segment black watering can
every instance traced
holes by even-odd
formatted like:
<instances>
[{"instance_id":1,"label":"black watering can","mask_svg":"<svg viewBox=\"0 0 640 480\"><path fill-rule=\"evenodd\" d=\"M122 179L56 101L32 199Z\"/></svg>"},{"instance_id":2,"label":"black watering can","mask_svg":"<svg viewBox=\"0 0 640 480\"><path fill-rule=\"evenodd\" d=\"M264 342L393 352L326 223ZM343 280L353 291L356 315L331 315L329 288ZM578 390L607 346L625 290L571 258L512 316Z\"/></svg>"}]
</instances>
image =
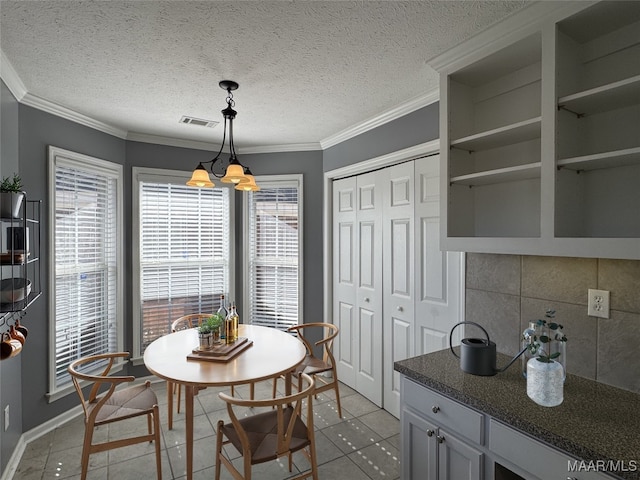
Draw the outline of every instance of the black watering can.
<instances>
[{"instance_id":1,"label":"black watering can","mask_svg":"<svg viewBox=\"0 0 640 480\"><path fill-rule=\"evenodd\" d=\"M504 371L510 366L526 351L528 347L523 348L503 369L496 369L496 361L497 355L496 348L496 344L490 340L487 332L482 326L477 323L468 321L458 322L451 330L449 337L450 350L456 358L460 358L460 367L464 372L481 376L491 376ZM479 328L484 332L486 339L474 338L463 338L460 345L460 356L453 350L452 339L453 331L459 326L464 324L469 324L474 325Z\"/></svg>"}]
</instances>

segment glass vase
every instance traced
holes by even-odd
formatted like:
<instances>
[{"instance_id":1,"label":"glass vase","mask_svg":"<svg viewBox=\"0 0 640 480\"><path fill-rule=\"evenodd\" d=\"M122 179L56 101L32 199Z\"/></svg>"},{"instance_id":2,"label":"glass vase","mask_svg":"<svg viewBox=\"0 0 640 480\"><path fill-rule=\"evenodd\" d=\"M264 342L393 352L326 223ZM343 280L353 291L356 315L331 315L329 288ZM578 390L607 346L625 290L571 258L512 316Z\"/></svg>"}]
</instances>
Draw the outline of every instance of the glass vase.
<instances>
[{"instance_id":1,"label":"glass vase","mask_svg":"<svg viewBox=\"0 0 640 480\"><path fill-rule=\"evenodd\" d=\"M564 369L561 363L555 361L545 362L541 362L536 358L532 358L528 361L527 370L527 395L536 403L541 406L550 407L560 405L563 401Z\"/></svg>"}]
</instances>

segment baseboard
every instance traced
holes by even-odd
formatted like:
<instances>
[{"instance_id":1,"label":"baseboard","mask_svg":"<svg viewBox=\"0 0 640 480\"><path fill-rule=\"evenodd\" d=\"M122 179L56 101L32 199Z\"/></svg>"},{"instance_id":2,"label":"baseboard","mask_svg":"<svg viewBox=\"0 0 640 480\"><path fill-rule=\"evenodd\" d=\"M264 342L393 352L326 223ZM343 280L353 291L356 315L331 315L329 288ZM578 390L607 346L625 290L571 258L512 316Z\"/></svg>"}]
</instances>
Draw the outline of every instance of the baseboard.
<instances>
[{"instance_id":1,"label":"baseboard","mask_svg":"<svg viewBox=\"0 0 640 480\"><path fill-rule=\"evenodd\" d=\"M81 404L37 426L21 435L4 471L2 473L0 480L12 480L14 476L26 447L29 443L39 438L49 432L82 414L83 412ZM154 376L148 376L136 379L132 384L138 384L148 380L152 383L164 381Z\"/></svg>"}]
</instances>

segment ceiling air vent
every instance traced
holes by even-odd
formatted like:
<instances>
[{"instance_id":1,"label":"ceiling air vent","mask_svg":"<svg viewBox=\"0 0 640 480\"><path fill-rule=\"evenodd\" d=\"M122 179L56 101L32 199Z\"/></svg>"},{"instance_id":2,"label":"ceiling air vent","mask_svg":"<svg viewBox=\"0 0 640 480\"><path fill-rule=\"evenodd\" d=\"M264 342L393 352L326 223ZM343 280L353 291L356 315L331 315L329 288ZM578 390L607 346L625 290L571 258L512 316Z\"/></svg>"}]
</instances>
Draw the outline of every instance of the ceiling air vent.
<instances>
[{"instance_id":1,"label":"ceiling air vent","mask_svg":"<svg viewBox=\"0 0 640 480\"><path fill-rule=\"evenodd\" d=\"M219 122L215 121L200 119L188 116L184 116L180 119L180 123L186 124L206 127L211 128L215 127Z\"/></svg>"}]
</instances>

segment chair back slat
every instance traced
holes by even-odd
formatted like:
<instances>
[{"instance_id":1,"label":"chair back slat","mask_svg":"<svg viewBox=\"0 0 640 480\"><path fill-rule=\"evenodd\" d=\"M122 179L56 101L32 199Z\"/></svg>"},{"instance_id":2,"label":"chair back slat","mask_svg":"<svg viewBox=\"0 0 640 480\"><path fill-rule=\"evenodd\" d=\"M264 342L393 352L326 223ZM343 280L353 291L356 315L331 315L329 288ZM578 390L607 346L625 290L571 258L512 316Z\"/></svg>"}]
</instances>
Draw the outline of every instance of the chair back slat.
<instances>
[{"instance_id":1,"label":"chair back slat","mask_svg":"<svg viewBox=\"0 0 640 480\"><path fill-rule=\"evenodd\" d=\"M207 319L214 314L208 313L197 313L195 314L190 314L180 317L172 322L171 327L171 333L178 331L193 328L199 326Z\"/></svg>"}]
</instances>

